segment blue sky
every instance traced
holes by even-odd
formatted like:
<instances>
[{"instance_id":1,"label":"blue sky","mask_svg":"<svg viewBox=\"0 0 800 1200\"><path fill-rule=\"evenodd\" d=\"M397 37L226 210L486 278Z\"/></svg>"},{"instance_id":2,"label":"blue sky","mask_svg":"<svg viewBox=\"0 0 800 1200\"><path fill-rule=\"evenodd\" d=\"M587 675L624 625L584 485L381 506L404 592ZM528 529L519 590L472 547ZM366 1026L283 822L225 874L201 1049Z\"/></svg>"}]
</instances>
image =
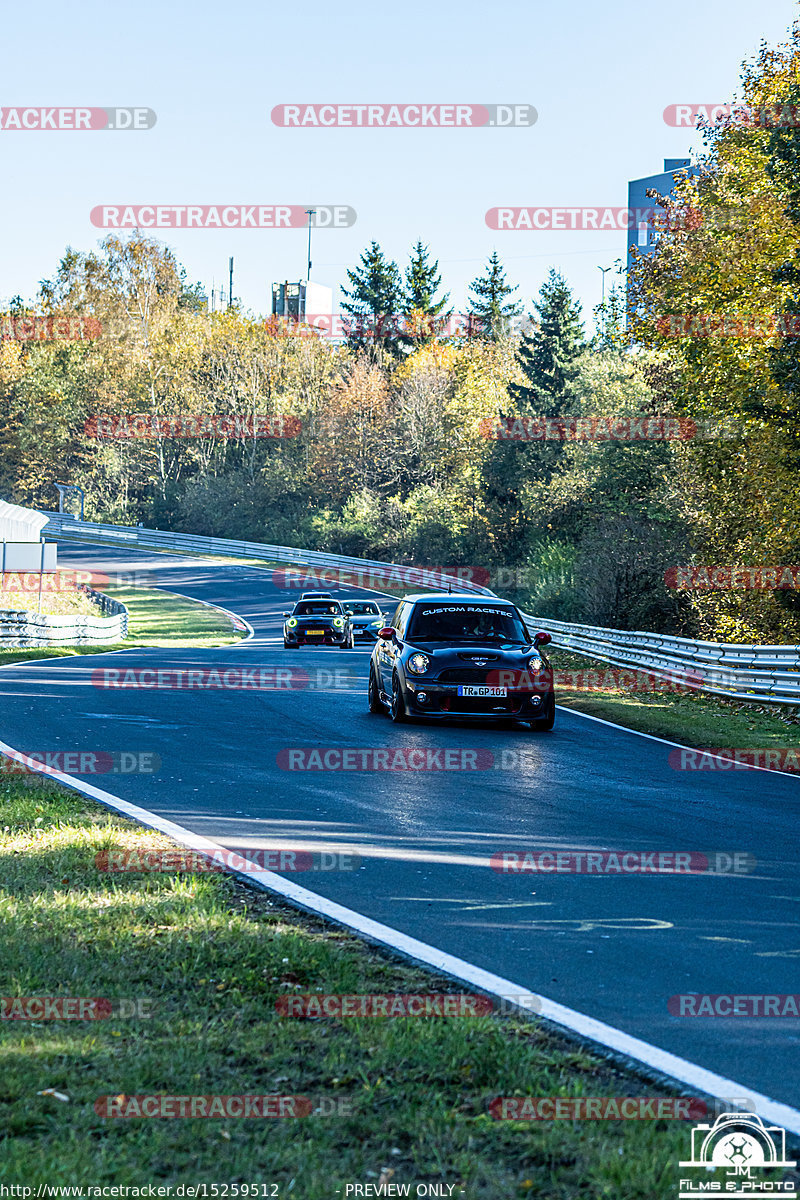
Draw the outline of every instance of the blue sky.
<instances>
[{"instance_id":1,"label":"blue sky","mask_svg":"<svg viewBox=\"0 0 800 1200\"><path fill-rule=\"evenodd\" d=\"M664 157L683 157L701 144L693 132L666 126L661 113L669 103L726 101L736 92L741 61L757 51L760 40L782 41L797 9L785 0L671 0L668 4L574 2L569 5L511 2L500 5L404 0L403 4L227 1L182 3L142 0L130 7L84 0L81 6L38 0L33 8L6 7L0 49L0 102L3 106L138 105L155 109L158 123L150 131L0 131L4 186L0 198L0 304L18 293L31 300L41 278L52 275L67 244L87 251L104 235L88 219L96 204L349 204L359 215L353 228L315 232L312 278L335 289L373 238L403 267L414 240L429 242L456 310L464 310L467 288L495 246L528 305L552 266L563 272L588 311L600 300L601 267L624 257L627 237L614 232L494 231L485 226L485 211L496 205L625 206L628 180L661 171ZM236 257L235 293L250 310L266 312L271 281L305 277L306 231L185 229L156 232L207 289L226 280L228 257ZM272 106L290 102L529 103L539 111L534 127L506 129L285 129L271 124Z\"/></svg>"}]
</instances>

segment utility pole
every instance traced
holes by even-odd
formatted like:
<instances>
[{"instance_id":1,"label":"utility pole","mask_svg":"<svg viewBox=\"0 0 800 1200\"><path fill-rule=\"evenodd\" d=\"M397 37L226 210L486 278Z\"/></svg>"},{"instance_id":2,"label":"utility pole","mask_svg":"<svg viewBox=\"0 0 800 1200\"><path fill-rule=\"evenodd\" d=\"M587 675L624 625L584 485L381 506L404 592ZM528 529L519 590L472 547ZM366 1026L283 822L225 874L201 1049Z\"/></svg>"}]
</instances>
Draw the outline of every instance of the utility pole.
<instances>
[{"instance_id":1,"label":"utility pole","mask_svg":"<svg viewBox=\"0 0 800 1200\"><path fill-rule=\"evenodd\" d=\"M229 285L228 308L230 309L233 304L233 283L234 259L231 255L229 259Z\"/></svg>"},{"instance_id":2,"label":"utility pole","mask_svg":"<svg viewBox=\"0 0 800 1200\"><path fill-rule=\"evenodd\" d=\"M311 239L312 223L311 218L317 211L313 209L305 210L309 217L308 228L308 256L307 279L308 283L310 280L310 273L312 264L311 255Z\"/></svg>"}]
</instances>

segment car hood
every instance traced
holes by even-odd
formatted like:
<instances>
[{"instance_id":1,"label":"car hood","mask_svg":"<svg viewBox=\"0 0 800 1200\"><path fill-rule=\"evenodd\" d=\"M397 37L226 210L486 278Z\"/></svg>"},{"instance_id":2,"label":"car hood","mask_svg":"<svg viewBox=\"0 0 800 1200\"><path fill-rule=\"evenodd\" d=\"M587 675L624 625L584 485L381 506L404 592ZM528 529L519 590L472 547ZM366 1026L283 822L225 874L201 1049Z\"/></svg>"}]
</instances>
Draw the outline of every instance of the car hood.
<instances>
[{"instance_id":1,"label":"car hood","mask_svg":"<svg viewBox=\"0 0 800 1200\"><path fill-rule=\"evenodd\" d=\"M476 658L488 660L487 666L506 664L516 664L523 660L527 660L534 654L541 656L532 646L501 649L495 644L472 643L457 645L441 643L408 643L409 652L423 652L438 665L445 662L462 663L467 666L473 665Z\"/></svg>"}]
</instances>

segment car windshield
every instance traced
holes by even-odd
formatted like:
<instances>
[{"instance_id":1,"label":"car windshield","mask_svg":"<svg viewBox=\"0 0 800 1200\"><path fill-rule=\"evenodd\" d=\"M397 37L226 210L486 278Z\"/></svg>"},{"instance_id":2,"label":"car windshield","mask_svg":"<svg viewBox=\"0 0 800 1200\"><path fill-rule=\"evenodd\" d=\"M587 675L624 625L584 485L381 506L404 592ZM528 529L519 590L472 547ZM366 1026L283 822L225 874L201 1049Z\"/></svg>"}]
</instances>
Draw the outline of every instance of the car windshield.
<instances>
[{"instance_id":1,"label":"car windshield","mask_svg":"<svg viewBox=\"0 0 800 1200\"><path fill-rule=\"evenodd\" d=\"M294 616L304 616L308 615L321 616L332 616L341 615L342 610L336 602L313 601L297 603L294 612Z\"/></svg>"},{"instance_id":2,"label":"car windshield","mask_svg":"<svg viewBox=\"0 0 800 1200\"><path fill-rule=\"evenodd\" d=\"M358 616L365 615L380 616L380 610L377 604L373 602L359 601L345 601L344 604L345 609L353 614Z\"/></svg>"},{"instance_id":3,"label":"car windshield","mask_svg":"<svg viewBox=\"0 0 800 1200\"><path fill-rule=\"evenodd\" d=\"M431 641L458 642L465 641L530 643L530 637L514 609L464 604L430 604L422 603L417 605L406 637L410 642Z\"/></svg>"}]
</instances>

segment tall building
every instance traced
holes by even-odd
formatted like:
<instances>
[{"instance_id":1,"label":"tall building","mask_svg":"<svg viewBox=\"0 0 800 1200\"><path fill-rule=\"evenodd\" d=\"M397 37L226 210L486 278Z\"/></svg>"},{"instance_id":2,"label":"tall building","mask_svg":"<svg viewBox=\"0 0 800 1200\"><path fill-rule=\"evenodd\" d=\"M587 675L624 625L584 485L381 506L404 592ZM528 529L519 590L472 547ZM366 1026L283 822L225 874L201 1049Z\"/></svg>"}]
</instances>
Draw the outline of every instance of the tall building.
<instances>
[{"instance_id":1,"label":"tall building","mask_svg":"<svg viewBox=\"0 0 800 1200\"><path fill-rule=\"evenodd\" d=\"M664 172L628 182L628 208L634 215L634 224L628 235L628 246L633 244L640 253L652 253L659 235L653 220L654 200L646 195L647 189L655 189L663 196L671 193L680 179L699 174L699 167L690 165L690 159L664 159Z\"/></svg>"}]
</instances>

